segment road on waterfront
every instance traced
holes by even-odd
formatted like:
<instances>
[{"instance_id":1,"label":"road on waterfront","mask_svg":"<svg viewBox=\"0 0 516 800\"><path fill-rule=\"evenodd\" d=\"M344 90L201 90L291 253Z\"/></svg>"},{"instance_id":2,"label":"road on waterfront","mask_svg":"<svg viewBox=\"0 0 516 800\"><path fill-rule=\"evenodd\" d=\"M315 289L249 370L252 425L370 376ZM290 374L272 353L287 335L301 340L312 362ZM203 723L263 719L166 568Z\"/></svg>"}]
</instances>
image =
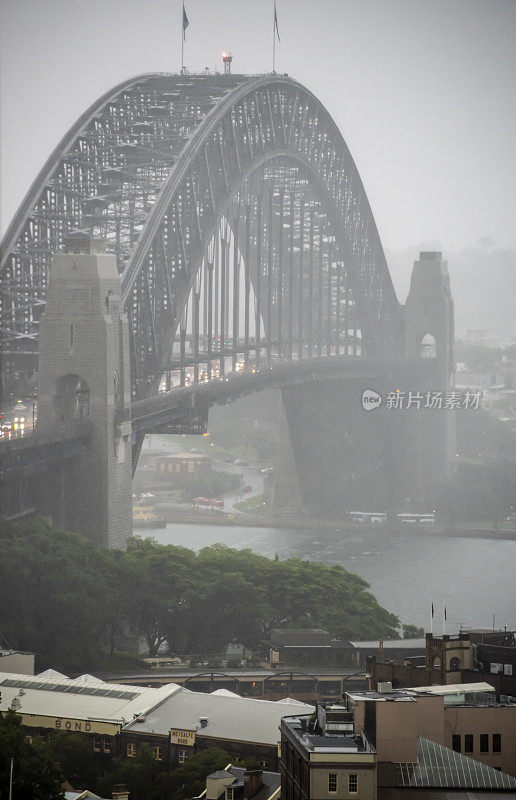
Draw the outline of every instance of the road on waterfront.
<instances>
[{"instance_id":1,"label":"road on waterfront","mask_svg":"<svg viewBox=\"0 0 516 800\"><path fill-rule=\"evenodd\" d=\"M211 458L213 471L224 472L240 475L240 484L237 490L232 490L221 495L224 502L224 508L225 512L241 513L234 507L240 500L263 494L263 477L258 468L251 465L246 466L224 461L219 459ZM147 435L144 446L154 449L160 449L170 453L184 452L184 446L177 442L157 435ZM242 493L240 488L250 485L251 489L246 493ZM202 454L202 446L199 450ZM210 456L209 450L206 455Z\"/></svg>"}]
</instances>

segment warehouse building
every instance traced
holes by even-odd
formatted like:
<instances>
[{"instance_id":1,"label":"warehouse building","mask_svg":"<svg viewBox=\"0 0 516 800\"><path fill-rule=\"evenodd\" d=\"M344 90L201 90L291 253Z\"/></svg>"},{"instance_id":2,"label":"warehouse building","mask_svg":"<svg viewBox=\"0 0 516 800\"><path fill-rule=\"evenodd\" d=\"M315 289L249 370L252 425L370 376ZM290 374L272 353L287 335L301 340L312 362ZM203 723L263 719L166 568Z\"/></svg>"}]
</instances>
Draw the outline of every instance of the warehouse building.
<instances>
[{"instance_id":1,"label":"warehouse building","mask_svg":"<svg viewBox=\"0 0 516 800\"><path fill-rule=\"evenodd\" d=\"M279 726L282 718L295 712L310 713L314 706L292 700L266 701L241 697L226 690L218 690L210 694L194 692L175 684L168 684L159 688L128 686L107 683L91 675L84 675L72 680L52 669L35 676L0 672L0 712L12 708L19 714L30 735L47 738L51 731L71 731L83 733L91 739L92 749L107 758L114 756L135 757L143 743L151 747L155 758L169 765L184 763L192 753L214 746L224 748L233 759L251 757L259 760L264 769L276 770L278 761Z\"/></svg>"}]
</instances>

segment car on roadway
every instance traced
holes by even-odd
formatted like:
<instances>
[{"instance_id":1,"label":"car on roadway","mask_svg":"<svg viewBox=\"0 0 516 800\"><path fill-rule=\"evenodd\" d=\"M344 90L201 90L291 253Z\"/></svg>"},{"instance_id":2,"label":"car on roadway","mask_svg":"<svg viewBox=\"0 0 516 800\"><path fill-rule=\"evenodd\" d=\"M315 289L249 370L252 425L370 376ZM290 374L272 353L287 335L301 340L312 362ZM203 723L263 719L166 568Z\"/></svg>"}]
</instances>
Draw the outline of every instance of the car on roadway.
<instances>
[{"instance_id":1,"label":"car on roadway","mask_svg":"<svg viewBox=\"0 0 516 800\"><path fill-rule=\"evenodd\" d=\"M234 462L235 465L244 466L249 466L249 462L243 459L239 458L236 458Z\"/></svg>"},{"instance_id":2,"label":"car on roadway","mask_svg":"<svg viewBox=\"0 0 516 800\"><path fill-rule=\"evenodd\" d=\"M252 486L248 485L246 485L241 487L241 492L244 493L248 493L252 491Z\"/></svg>"}]
</instances>

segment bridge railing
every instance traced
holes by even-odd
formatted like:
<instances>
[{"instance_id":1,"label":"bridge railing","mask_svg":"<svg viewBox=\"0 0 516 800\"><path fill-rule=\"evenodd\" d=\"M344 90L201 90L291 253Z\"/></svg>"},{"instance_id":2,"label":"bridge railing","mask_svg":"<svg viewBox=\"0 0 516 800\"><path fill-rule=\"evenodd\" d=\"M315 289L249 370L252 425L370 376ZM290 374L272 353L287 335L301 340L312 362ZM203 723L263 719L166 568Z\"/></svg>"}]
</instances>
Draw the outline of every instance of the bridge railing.
<instances>
[{"instance_id":1,"label":"bridge railing","mask_svg":"<svg viewBox=\"0 0 516 800\"><path fill-rule=\"evenodd\" d=\"M40 433L37 428L32 432L25 435L0 442L0 463L6 463L9 458L14 458L41 448L45 448L53 445L86 438L90 435L92 423L87 419L83 419L68 423L62 424L58 427Z\"/></svg>"}]
</instances>

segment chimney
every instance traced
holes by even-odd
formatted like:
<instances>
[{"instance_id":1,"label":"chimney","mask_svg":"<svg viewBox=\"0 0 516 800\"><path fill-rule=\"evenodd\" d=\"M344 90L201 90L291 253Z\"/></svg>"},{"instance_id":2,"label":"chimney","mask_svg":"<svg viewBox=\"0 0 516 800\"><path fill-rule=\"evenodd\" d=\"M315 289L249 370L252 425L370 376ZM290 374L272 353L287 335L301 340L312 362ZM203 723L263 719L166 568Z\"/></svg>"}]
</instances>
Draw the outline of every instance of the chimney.
<instances>
[{"instance_id":1,"label":"chimney","mask_svg":"<svg viewBox=\"0 0 516 800\"><path fill-rule=\"evenodd\" d=\"M113 787L112 796L112 800L129 800L129 792L126 785L122 784L118 784Z\"/></svg>"},{"instance_id":2,"label":"chimney","mask_svg":"<svg viewBox=\"0 0 516 800\"><path fill-rule=\"evenodd\" d=\"M246 769L244 776L244 797L248 800L254 796L263 786L263 770L259 769Z\"/></svg>"}]
</instances>

